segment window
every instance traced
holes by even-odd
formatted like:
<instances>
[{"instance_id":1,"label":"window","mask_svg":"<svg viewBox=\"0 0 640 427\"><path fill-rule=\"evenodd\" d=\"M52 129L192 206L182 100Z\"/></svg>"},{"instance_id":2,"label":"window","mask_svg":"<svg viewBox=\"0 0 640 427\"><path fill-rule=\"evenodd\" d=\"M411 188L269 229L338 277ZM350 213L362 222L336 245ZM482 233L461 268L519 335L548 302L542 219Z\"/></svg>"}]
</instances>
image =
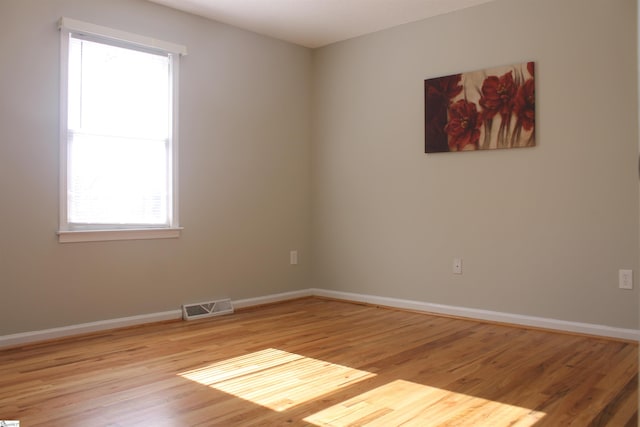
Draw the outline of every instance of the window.
<instances>
[{"instance_id":1,"label":"window","mask_svg":"<svg viewBox=\"0 0 640 427\"><path fill-rule=\"evenodd\" d=\"M102 240L179 237L177 202L177 83L179 55L187 53L184 47L133 34L63 18L60 23L62 35L61 60L61 130L60 225L59 238L60 242Z\"/></svg>"}]
</instances>

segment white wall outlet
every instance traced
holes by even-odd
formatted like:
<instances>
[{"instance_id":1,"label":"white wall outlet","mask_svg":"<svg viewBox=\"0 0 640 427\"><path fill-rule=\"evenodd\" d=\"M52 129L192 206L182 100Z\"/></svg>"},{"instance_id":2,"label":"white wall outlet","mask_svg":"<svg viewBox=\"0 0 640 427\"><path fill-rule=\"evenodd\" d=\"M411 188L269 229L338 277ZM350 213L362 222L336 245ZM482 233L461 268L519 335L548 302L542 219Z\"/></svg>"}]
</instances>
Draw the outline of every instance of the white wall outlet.
<instances>
[{"instance_id":1,"label":"white wall outlet","mask_svg":"<svg viewBox=\"0 0 640 427\"><path fill-rule=\"evenodd\" d=\"M462 259L460 258L454 258L453 261L452 270L453 274L462 274Z\"/></svg>"},{"instance_id":2,"label":"white wall outlet","mask_svg":"<svg viewBox=\"0 0 640 427\"><path fill-rule=\"evenodd\" d=\"M298 263L298 252L297 250L294 250L290 251L290 264L293 265L297 265Z\"/></svg>"},{"instance_id":3,"label":"white wall outlet","mask_svg":"<svg viewBox=\"0 0 640 427\"><path fill-rule=\"evenodd\" d=\"M632 270L620 269L619 272L619 288L624 289L632 289L633 287L633 275Z\"/></svg>"}]
</instances>

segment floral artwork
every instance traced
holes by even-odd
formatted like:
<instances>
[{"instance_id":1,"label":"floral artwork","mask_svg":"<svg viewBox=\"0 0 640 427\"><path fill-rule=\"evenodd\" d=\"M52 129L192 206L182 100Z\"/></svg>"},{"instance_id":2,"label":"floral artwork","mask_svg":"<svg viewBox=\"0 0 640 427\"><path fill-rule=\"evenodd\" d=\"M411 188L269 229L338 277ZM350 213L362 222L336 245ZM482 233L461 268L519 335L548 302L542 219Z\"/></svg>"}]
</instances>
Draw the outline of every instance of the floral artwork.
<instances>
[{"instance_id":1,"label":"floral artwork","mask_svg":"<svg viewBox=\"0 0 640 427\"><path fill-rule=\"evenodd\" d=\"M424 81L425 95L425 153L528 147L535 146L535 102L534 61L514 65L429 79Z\"/></svg>"}]
</instances>

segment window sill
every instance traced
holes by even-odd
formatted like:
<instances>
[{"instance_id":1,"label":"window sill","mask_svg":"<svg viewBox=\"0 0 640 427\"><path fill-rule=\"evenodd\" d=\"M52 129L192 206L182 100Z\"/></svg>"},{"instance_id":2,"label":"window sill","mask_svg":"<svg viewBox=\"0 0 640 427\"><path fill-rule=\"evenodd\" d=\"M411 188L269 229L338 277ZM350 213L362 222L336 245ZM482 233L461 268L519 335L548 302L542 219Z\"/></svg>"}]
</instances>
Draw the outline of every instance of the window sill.
<instances>
[{"instance_id":1,"label":"window sill","mask_svg":"<svg viewBox=\"0 0 640 427\"><path fill-rule=\"evenodd\" d=\"M108 230L90 230L68 231L57 231L59 243L90 242L99 241L132 240L159 239L174 238L179 238L181 233L182 227L175 228L149 229L130 229Z\"/></svg>"}]
</instances>

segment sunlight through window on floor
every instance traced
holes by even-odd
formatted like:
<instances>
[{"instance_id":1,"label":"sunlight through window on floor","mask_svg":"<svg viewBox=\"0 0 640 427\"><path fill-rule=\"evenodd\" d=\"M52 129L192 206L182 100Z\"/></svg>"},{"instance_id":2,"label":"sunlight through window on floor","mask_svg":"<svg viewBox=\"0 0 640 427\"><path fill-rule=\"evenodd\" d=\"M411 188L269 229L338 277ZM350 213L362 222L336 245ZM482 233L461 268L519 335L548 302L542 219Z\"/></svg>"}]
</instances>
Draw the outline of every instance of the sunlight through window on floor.
<instances>
[{"instance_id":1,"label":"sunlight through window on floor","mask_svg":"<svg viewBox=\"0 0 640 427\"><path fill-rule=\"evenodd\" d=\"M496 427L501 426L514 426L531 427L544 417L545 413L504 403L402 380L397 380L364 393L305 418L305 421L318 426L330 426L335 427L355 425L380 426L406 425L411 426L445 425L486 426Z\"/></svg>"},{"instance_id":2,"label":"sunlight through window on floor","mask_svg":"<svg viewBox=\"0 0 640 427\"><path fill-rule=\"evenodd\" d=\"M185 378L252 402L276 411L282 411L361 381L375 376L375 374L276 349L271 348L215 363L206 367L178 374Z\"/></svg>"}]
</instances>

